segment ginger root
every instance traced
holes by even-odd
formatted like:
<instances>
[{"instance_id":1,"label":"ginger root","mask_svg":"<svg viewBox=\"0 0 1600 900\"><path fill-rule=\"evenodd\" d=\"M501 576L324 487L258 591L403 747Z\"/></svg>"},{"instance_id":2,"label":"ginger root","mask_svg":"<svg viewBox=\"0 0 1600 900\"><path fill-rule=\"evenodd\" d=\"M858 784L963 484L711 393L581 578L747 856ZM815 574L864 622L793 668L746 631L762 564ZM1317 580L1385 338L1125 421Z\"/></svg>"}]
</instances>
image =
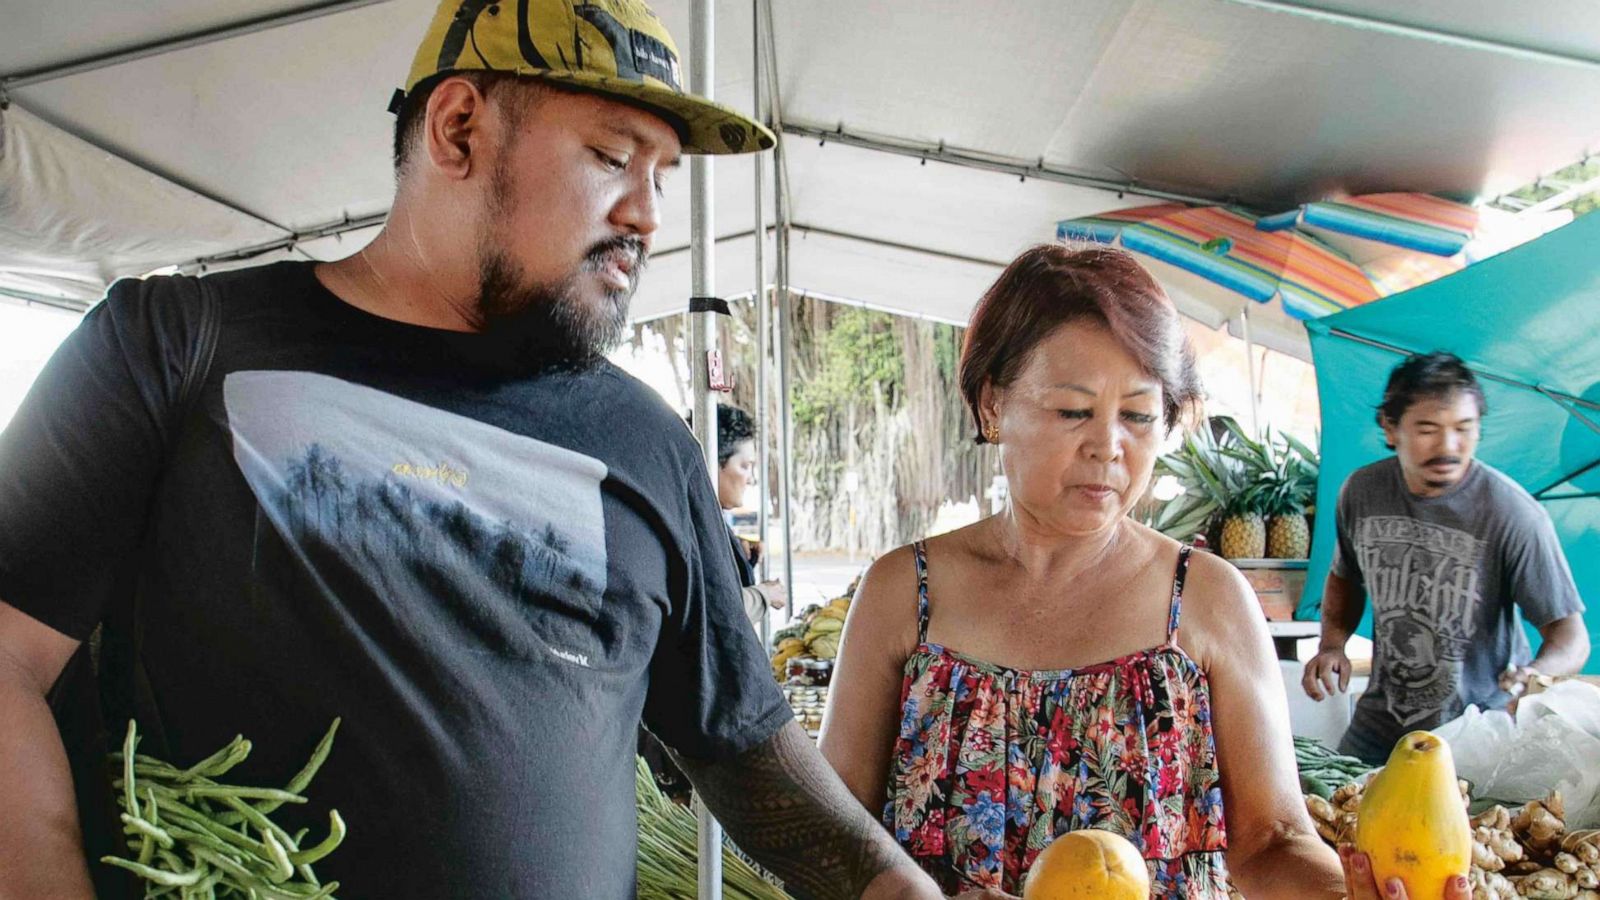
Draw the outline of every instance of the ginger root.
<instances>
[{"instance_id":1,"label":"ginger root","mask_svg":"<svg viewBox=\"0 0 1600 900\"><path fill-rule=\"evenodd\" d=\"M1565 833L1564 804L1559 792L1552 792L1548 798L1528 802L1513 817L1511 829L1531 856L1549 860L1559 849Z\"/></svg>"}]
</instances>

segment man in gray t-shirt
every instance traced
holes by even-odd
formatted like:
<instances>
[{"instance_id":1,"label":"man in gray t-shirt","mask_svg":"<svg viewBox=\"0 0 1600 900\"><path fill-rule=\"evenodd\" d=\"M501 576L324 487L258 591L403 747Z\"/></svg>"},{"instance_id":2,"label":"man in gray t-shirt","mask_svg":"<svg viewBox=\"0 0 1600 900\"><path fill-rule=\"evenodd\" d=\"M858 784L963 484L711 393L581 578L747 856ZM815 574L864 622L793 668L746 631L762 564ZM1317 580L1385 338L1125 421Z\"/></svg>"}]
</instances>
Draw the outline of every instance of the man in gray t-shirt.
<instances>
[{"instance_id":1,"label":"man in gray t-shirt","mask_svg":"<svg viewBox=\"0 0 1600 900\"><path fill-rule=\"evenodd\" d=\"M1306 667L1303 687L1316 700L1347 688L1351 666L1343 650L1371 598L1374 615L1374 654L1372 680L1339 749L1373 763L1383 763L1396 741L1409 731L1436 727L1474 704L1487 708L1506 706L1534 673L1563 674L1578 671L1588 658L1589 640L1580 615L1584 608L1547 513L1524 489L1502 473L1473 458L1485 405L1482 390L1469 370L1453 355L1437 353L1409 358L1392 372L1377 418L1395 455L1355 471L1342 487L1336 512L1338 544L1324 592L1320 652ZM1539 630L1544 641L1534 658L1519 620L1523 616Z\"/></svg>"}]
</instances>

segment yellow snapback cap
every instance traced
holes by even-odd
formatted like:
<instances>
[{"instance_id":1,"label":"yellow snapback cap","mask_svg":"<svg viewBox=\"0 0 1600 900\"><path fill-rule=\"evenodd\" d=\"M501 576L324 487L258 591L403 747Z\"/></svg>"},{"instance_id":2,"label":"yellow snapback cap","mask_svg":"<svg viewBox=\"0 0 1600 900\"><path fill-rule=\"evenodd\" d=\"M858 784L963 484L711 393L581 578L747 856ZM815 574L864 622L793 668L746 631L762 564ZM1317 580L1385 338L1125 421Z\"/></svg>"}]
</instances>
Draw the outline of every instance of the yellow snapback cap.
<instances>
[{"instance_id":1,"label":"yellow snapback cap","mask_svg":"<svg viewBox=\"0 0 1600 900\"><path fill-rule=\"evenodd\" d=\"M775 144L773 133L761 124L729 108L682 90L678 52L669 33L644 0L443 0L418 49L404 88L407 95L426 79L452 72L478 70L510 72L616 98L658 114L677 130L686 154L736 154L766 150Z\"/></svg>"}]
</instances>

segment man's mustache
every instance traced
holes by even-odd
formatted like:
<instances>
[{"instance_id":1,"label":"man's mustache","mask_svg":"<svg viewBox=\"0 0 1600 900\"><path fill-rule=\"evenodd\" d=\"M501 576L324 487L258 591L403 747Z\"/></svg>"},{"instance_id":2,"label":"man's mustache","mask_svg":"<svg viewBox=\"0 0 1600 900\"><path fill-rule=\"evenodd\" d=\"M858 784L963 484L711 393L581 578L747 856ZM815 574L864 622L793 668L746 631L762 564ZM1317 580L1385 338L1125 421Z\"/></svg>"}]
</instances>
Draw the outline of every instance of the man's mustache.
<instances>
[{"instance_id":1,"label":"man's mustache","mask_svg":"<svg viewBox=\"0 0 1600 900\"><path fill-rule=\"evenodd\" d=\"M1446 456L1429 459L1424 466L1445 465L1458 465L1461 461L1460 457Z\"/></svg>"},{"instance_id":2,"label":"man's mustache","mask_svg":"<svg viewBox=\"0 0 1600 900\"><path fill-rule=\"evenodd\" d=\"M648 264L648 256L643 239L633 235L620 235L615 237L598 242L585 254L584 261L586 265L597 267L603 263L606 257L619 252L626 252L630 258L630 268L635 275Z\"/></svg>"}]
</instances>

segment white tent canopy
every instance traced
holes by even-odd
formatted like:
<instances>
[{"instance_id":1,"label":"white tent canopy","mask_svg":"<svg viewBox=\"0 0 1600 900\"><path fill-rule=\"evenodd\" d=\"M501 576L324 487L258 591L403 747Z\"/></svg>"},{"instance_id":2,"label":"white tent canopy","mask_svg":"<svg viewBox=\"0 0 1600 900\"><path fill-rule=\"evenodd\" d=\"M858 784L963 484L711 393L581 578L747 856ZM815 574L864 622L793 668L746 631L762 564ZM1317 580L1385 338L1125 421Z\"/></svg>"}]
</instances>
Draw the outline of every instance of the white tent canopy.
<instances>
[{"instance_id":1,"label":"white tent canopy","mask_svg":"<svg viewBox=\"0 0 1600 900\"><path fill-rule=\"evenodd\" d=\"M1271 211L1338 192L1417 190L1492 197L1585 156L1600 138L1600 21L1587 0L1510 5L1494 0L1418 0L1401 11L1380 0L1007 0L978 4L941 0L772 0L795 235L790 282L806 292L960 322L1001 265L1028 244L1052 238L1056 220L1169 198L1235 202ZM216 267L279 257L340 258L370 239L390 201L392 116L385 109L433 7L433 0L158 2L0 0L0 81L10 102L0 125L0 292L88 304L110 279L170 265ZM751 289L752 177L748 158L717 162L718 285L726 295ZM689 294L687 177L670 185L655 259L633 308L639 318L683 310ZM724 103L751 108L751 0L718 0L716 94ZM1255 339L1298 352L1304 331L1272 306L1252 309ZM1241 305L1167 281L1182 309L1214 326L1230 319ZM654 3L687 54L687 0ZM74 65L141 47L113 65Z\"/></svg>"}]
</instances>

